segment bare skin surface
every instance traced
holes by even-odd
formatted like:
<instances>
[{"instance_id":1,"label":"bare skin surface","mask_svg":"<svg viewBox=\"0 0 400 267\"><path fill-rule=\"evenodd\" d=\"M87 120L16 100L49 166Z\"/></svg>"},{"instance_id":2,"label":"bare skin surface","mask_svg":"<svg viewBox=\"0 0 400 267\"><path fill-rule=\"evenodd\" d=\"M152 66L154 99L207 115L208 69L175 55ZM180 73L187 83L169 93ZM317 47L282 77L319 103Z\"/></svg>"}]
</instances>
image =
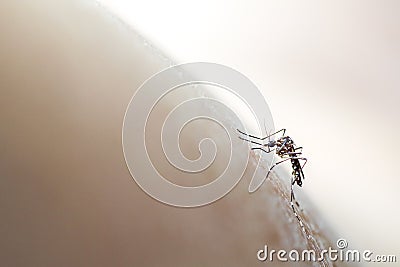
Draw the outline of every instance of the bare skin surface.
<instances>
[{"instance_id":1,"label":"bare skin surface","mask_svg":"<svg viewBox=\"0 0 400 267\"><path fill-rule=\"evenodd\" d=\"M125 109L135 89L152 74L169 65L168 61L150 47L145 47L142 39L119 21L90 1L43 1L20 4L17 0L1 3L0 29L3 34L0 52L1 58L1 81L2 95L0 99L1 142L0 161L0 229L1 233L0 258L4 266L260 266L267 264L257 261L256 253L266 245L274 249L313 249L317 251L334 245L335 236L306 202L301 202L304 212L299 212L310 240L304 236L291 210L289 203L288 177L278 178L275 174L255 193L250 195L247 191L250 178L247 174L233 191L221 200L201 208L183 209L164 205L147 196L133 181L125 165L121 145L121 128ZM280 263L276 261L273 266L321 266L320 263ZM322 266L334 266L327 260Z\"/></svg>"}]
</instances>

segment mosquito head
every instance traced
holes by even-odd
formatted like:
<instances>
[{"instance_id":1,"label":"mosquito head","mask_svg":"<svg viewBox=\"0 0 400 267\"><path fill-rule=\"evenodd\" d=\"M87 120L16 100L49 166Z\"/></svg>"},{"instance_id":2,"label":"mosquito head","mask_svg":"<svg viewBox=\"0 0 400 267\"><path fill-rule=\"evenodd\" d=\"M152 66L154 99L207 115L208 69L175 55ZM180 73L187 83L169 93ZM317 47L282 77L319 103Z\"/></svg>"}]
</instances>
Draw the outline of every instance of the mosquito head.
<instances>
[{"instance_id":1,"label":"mosquito head","mask_svg":"<svg viewBox=\"0 0 400 267\"><path fill-rule=\"evenodd\" d=\"M267 146L271 148L275 146L276 146L276 141L272 140L269 140L267 144L264 146Z\"/></svg>"}]
</instances>

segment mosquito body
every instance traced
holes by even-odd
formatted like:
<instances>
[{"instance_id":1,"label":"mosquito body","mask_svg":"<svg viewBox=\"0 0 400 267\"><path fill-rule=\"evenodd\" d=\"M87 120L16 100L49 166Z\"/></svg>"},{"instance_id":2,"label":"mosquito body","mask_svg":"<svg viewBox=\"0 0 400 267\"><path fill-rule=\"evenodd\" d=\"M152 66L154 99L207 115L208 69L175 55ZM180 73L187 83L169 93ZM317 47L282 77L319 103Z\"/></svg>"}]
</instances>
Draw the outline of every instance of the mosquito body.
<instances>
[{"instance_id":1,"label":"mosquito body","mask_svg":"<svg viewBox=\"0 0 400 267\"><path fill-rule=\"evenodd\" d=\"M239 130L237 131L241 134L246 137L239 137L239 138L257 146L250 148L253 150L260 150L267 153L275 152L281 159L274 164L269 170L266 176L262 182L266 180L268 176L274 167L284 162L289 161L291 162L292 169L291 188L291 193L290 204L293 211L302 228L303 232L305 232L303 223L297 213L293 203L295 200L294 191L293 189L295 184L301 187L302 185L302 181L305 177L303 171L304 166L308 160L302 156L302 147L296 147L291 137L285 135L286 129L281 129L281 130L262 138L248 134ZM271 140L271 137L279 133L282 132L282 136L275 140ZM305 163L301 164L301 161ZM298 205L297 200L296 203Z\"/></svg>"}]
</instances>

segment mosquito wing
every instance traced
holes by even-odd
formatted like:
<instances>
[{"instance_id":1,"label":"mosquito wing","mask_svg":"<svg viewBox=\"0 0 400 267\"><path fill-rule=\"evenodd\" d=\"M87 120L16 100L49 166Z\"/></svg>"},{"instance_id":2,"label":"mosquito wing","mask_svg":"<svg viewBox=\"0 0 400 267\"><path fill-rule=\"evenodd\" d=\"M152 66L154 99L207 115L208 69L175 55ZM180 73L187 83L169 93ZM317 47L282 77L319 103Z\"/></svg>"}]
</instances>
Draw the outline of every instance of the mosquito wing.
<instances>
[{"instance_id":1,"label":"mosquito wing","mask_svg":"<svg viewBox=\"0 0 400 267\"><path fill-rule=\"evenodd\" d=\"M258 190L268 177L271 171L263 167L258 166L252 179L250 182L248 189L249 193L252 193ZM271 163L273 159L273 155L272 153L271 153L272 155L270 155L271 159ZM260 166L260 161L259 164Z\"/></svg>"}]
</instances>

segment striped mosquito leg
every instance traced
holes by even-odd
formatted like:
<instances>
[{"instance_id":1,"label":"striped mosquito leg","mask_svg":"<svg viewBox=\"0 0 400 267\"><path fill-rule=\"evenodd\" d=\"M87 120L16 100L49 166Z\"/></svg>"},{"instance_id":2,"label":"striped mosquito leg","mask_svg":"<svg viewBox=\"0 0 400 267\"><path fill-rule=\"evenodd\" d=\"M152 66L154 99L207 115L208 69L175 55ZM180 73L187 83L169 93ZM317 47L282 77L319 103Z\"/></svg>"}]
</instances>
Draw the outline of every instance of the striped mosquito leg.
<instances>
[{"instance_id":1,"label":"striped mosquito leg","mask_svg":"<svg viewBox=\"0 0 400 267\"><path fill-rule=\"evenodd\" d=\"M304 234L308 237L307 233L306 232L305 227L303 222L299 216L297 212L293 203L294 199L295 201L294 192L294 183L293 178L292 176L291 189L291 195L290 204L294 214L298 221Z\"/></svg>"}]
</instances>

